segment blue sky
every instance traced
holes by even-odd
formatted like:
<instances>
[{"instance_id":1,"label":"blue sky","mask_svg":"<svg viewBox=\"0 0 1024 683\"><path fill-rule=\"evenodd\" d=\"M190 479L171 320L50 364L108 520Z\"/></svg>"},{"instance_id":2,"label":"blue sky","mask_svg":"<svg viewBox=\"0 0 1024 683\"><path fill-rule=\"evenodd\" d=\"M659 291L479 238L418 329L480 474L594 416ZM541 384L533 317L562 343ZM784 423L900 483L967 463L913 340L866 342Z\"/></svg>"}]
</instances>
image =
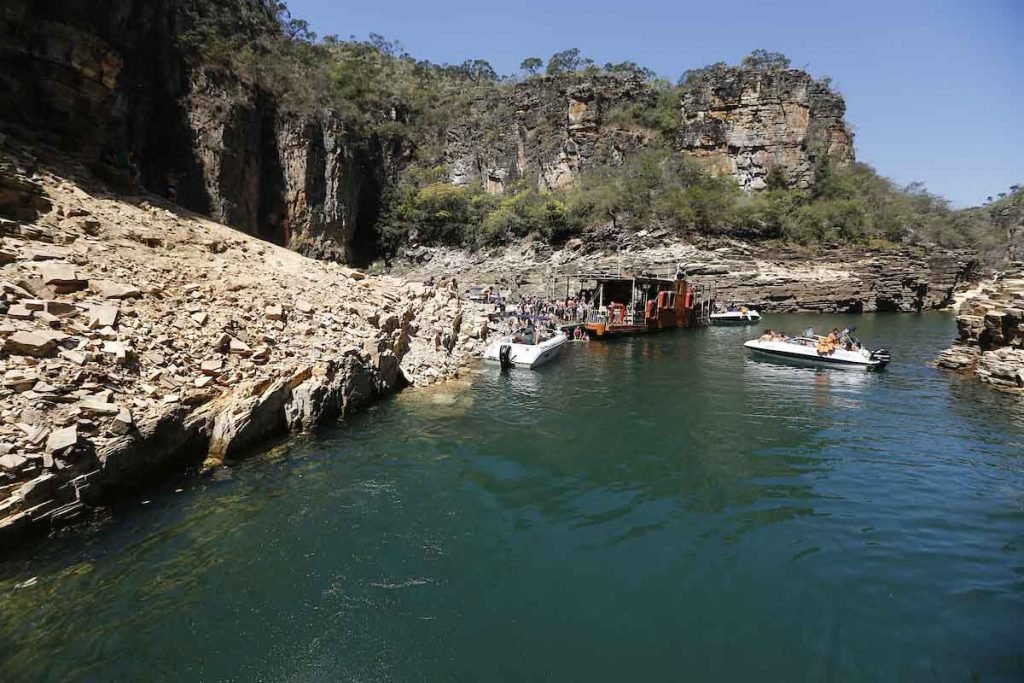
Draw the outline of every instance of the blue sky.
<instances>
[{"instance_id":1,"label":"blue sky","mask_svg":"<svg viewBox=\"0 0 1024 683\"><path fill-rule=\"evenodd\" d=\"M901 183L920 181L958 206L976 204L1016 183L1024 183L1024 0L586 0L517 0L509 3L484 0L382 0L374 1L288 0L293 16L308 20L317 34L364 38L373 31L400 42L411 55L437 62L458 63L471 58L487 59L500 73L514 73L524 56L546 57L571 46L600 63L632 60L674 80L687 69L719 61L736 63L752 49L762 48L784 52L797 65L818 76L830 75L847 102L847 120L855 129L858 158Z\"/></svg>"}]
</instances>

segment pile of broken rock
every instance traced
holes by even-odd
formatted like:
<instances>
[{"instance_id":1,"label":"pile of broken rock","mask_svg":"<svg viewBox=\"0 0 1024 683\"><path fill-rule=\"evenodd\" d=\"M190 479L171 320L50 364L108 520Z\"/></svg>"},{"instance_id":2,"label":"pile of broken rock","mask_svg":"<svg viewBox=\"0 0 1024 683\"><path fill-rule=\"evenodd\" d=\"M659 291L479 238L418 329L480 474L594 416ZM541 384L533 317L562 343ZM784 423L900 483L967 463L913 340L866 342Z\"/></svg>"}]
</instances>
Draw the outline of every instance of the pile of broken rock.
<instances>
[{"instance_id":1,"label":"pile of broken rock","mask_svg":"<svg viewBox=\"0 0 1024 683\"><path fill-rule=\"evenodd\" d=\"M139 486L171 468L228 459L276 432L304 429L348 413L405 384L426 384L457 375L462 360L476 349L460 330L463 313L454 281L434 287L366 274L337 264L315 261L181 211L89 195L80 185L53 175L31 176L9 166L0 168L0 213L14 219L0 218L0 486L0 544L27 529L71 518L113 491ZM12 209L35 200L36 218L30 221Z\"/></svg>"}]
</instances>

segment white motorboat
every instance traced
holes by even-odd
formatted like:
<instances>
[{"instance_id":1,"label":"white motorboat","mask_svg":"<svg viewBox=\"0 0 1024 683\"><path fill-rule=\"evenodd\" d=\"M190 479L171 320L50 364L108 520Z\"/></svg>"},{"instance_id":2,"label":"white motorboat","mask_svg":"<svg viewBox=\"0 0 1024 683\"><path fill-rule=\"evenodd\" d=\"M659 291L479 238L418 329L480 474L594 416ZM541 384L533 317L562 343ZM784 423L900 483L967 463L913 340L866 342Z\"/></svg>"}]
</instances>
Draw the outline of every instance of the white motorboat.
<instances>
[{"instance_id":1,"label":"white motorboat","mask_svg":"<svg viewBox=\"0 0 1024 683\"><path fill-rule=\"evenodd\" d=\"M887 349L867 350L852 334L852 330L844 331L840 336L839 343L833 346L826 337L814 334L812 330L806 330L803 336L769 340L759 339L746 342L744 346L752 351L769 356L799 363L819 366L864 369L882 369L891 362L891 354Z\"/></svg>"},{"instance_id":2,"label":"white motorboat","mask_svg":"<svg viewBox=\"0 0 1024 683\"><path fill-rule=\"evenodd\" d=\"M714 325L738 325L755 324L761 321L761 317L758 310L742 308L740 309L714 313L710 313L710 322Z\"/></svg>"},{"instance_id":3,"label":"white motorboat","mask_svg":"<svg viewBox=\"0 0 1024 683\"><path fill-rule=\"evenodd\" d=\"M514 335L497 338L486 347L483 357L486 361L499 362L503 368L520 367L535 368L557 357L565 343L569 340L568 335L560 331L547 338L542 338L533 343L527 343L532 341L528 335Z\"/></svg>"}]
</instances>

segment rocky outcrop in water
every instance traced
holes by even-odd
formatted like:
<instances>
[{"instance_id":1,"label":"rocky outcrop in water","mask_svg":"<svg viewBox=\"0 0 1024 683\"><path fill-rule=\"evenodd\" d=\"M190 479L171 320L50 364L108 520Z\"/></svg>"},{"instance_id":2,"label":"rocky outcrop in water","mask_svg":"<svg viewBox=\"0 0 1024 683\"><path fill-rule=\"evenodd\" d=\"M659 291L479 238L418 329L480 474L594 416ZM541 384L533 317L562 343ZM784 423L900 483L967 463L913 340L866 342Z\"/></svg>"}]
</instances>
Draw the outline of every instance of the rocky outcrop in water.
<instances>
[{"instance_id":1,"label":"rocky outcrop in water","mask_svg":"<svg viewBox=\"0 0 1024 683\"><path fill-rule=\"evenodd\" d=\"M937 363L939 367L972 375L982 382L1001 389L1014 390L1024 389L1024 270L1019 264L1016 268L1004 274L996 281L984 284L976 295L970 297L962 304L957 318L958 338L951 347L940 354Z\"/></svg>"},{"instance_id":2,"label":"rocky outcrop in water","mask_svg":"<svg viewBox=\"0 0 1024 683\"><path fill-rule=\"evenodd\" d=\"M865 312L916 312L947 307L953 303L955 292L964 288L974 279L979 263L971 252L942 252L928 254L918 250L904 250L892 252L860 252L853 248L832 251L824 250L809 260L806 254L777 252L765 267L753 272L739 264L725 265L692 264L690 269L696 278L712 273L720 301L744 303L765 311L786 312L860 313Z\"/></svg>"},{"instance_id":3,"label":"rocky outcrop in water","mask_svg":"<svg viewBox=\"0 0 1024 683\"><path fill-rule=\"evenodd\" d=\"M426 385L458 374L460 360L480 344L462 329L463 309L454 282L435 287L368 275L334 263L313 260L144 196L128 201L98 198L83 171L7 147L0 174L0 544L29 531L67 521L125 489L133 489L190 466L213 465L246 453L277 434L308 429L346 415L407 384Z\"/></svg>"}]
</instances>

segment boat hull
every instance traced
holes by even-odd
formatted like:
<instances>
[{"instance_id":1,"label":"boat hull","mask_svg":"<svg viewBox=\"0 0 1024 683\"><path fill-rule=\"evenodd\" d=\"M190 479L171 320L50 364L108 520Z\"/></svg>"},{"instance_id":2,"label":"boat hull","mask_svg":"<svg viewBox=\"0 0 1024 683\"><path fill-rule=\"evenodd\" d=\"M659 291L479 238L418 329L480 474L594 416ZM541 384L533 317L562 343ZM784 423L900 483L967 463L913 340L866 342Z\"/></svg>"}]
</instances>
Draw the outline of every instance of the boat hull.
<instances>
[{"instance_id":1,"label":"boat hull","mask_svg":"<svg viewBox=\"0 0 1024 683\"><path fill-rule=\"evenodd\" d=\"M559 333L552 338L540 344L534 345L515 343L507 337L496 340L486 348L483 356L485 361L499 363L501 355L502 346L510 346L509 360L512 367L533 369L552 361L559 355L569 337L563 333Z\"/></svg>"},{"instance_id":2,"label":"boat hull","mask_svg":"<svg viewBox=\"0 0 1024 683\"><path fill-rule=\"evenodd\" d=\"M715 326L730 326L753 325L760 323L761 319L760 315L752 316L745 315L727 316L716 317L714 313L710 317L710 323Z\"/></svg>"},{"instance_id":3,"label":"boat hull","mask_svg":"<svg viewBox=\"0 0 1024 683\"><path fill-rule=\"evenodd\" d=\"M762 345L757 342L747 342L744 346L759 356L805 366L860 370L883 369L889 362L862 356L853 352L839 351L832 355L823 355L812 352L782 348L778 345L768 346Z\"/></svg>"}]
</instances>

